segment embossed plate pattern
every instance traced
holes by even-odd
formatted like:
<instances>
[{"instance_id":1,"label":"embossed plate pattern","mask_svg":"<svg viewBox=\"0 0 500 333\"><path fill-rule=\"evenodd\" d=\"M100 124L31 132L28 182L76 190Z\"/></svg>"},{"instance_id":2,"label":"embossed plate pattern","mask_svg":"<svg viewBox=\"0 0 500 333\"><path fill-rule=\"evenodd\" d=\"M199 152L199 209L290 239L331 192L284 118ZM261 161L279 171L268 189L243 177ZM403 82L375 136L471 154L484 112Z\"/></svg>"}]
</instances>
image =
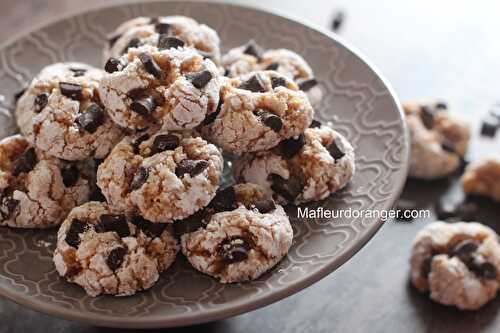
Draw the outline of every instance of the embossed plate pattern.
<instances>
[{"instance_id":1,"label":"embossed plate pattern","mask_svg":"<svg viewBox=\"0 0 500 333\"><path fill-rule=\"evenodd\" d=\"M309 206L342 209L389 209L400 193L407 173L408 147L407 134L398 102L388 85L363 58L335 36L284 17L253 9L227 4L179 2L144 2L107 8L70 17L36 29L31 33L16 37L2 45L0 49L0 93L8 97L0 100L0 138L15 132L11 111L12 95L28 82L42 67L54 62L76 60L99 66L101 61L101 50L106 34L124 20L140 15L154 16L179 14L190 16L215 28L219 33L225 50L253 38L266 47L283 47L292 49L302 54L313 67L325 97L316 108L316 118L323 121L332 121L337 129L347 137L356 149L357 172L349 188L323 202ZM0 229L0 294L39 311L66 318L104 326L127 327L163 327L193 324L222 318L258 308L299 291L336 269L358 251L374 234L383 223L377 219L359 218L302 221L296 217L296 210L291 207L289 211L295 232L294 244L287 258L274 269L256 281L244 284L223 285L208 277L194 271L181 256L173 267L163 274L155 287L150 290L129 298L89 297L79 287L65 282L58 277L51 260L55 239L55 230L39 232L28 230Z\"/></svg>"}]
</instances>

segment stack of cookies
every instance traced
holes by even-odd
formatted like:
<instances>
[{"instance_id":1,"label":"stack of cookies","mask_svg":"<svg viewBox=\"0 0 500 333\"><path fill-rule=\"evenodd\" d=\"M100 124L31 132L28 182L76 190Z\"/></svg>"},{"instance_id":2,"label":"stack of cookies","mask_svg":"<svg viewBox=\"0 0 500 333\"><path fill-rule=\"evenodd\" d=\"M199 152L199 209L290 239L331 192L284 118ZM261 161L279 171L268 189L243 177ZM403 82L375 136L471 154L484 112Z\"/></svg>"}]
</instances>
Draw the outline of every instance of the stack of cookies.
<instances>
[{"instance_id":1,"label":"stack of cookies","mask_svg":"<svg viewBox=\"0 0 500 333\"><path fill-rule=\"evenodd\" d=\"M292 243L293 231L283 205L323 200L346 185L354 174L354 149L342 135L330 127L313 120L314 110L309 97L321 98L312 70L303 58L289 49L265 50L252 41L221 56L219 37L213 29L188 17L170 16L153 18L140 17L123 23L110 37L104 52L104 71L82 63L57 63L44 68L18 98L15 114L21 134L0 141L0 224L20 228L46 228L60 225L54 259L57 270L62 277L83 287L89 295L108 294L122 296L152 287L181 251L194 268L225 283L253 280L277 264L288 252ZM222 188L221 183L225 155L231 157L236 184Z\"/></svg>"}]
</instances>

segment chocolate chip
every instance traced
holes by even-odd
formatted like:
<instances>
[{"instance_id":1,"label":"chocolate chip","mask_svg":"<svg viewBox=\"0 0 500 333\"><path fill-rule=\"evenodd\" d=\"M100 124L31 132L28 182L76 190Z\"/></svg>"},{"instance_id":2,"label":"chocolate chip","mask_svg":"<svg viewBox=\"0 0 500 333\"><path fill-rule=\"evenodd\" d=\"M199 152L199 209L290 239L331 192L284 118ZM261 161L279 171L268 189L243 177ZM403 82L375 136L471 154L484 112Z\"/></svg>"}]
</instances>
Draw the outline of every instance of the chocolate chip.
<instances>
[{"instance_id":1,"label":"chocolate chip","mask_svg":"<svg viewBox=\"0 0 500 333\"><path fill-rule=\"evenodd\" d=\"M338 31L341 27L345 19L345 15L343 11L337 11L334 15L331 25L332 30L334 31Z\"/></svg>"},{"instance_id":2,"label":"chocolate chip","mask_svg":"<svg viewBox=\"0 0 500 333\"><path fill-rule=\"evenodd\" d=\"M433 109L432 109L428 106L425 105L421 107L420 117L424 126L428 129L432 129L434 126L434 117L435 113Z\"/></svg>"},{"instance_id":3,"label":"chocolate chip","mask_svg":"<svg viewBox=\"0 0 500 333\"><path fill-rule=\"evenodd\" d=\"M150 115L154 110L156 108L156 104L153 97L151 96L144 96L144 97L134 100L131 104L131 109L138 114L145 117Z\"/></svg>"},{"instance_id":4,"label":"chocolate chip","mask_svg":"<svg viewBox=\"0 0 500 333\"><path fill-rule=\"evenodd\" d=\"M202 89L203 88L212 80L213 76L211 72L207 70L203 70L203 71L196 72L187 74L186 77L193 85L195 87L198 89Z\"/></svg>"},{"instance_id":5,"label":"chocolate chip","mask_svg":"<svg viewBox=\"0 0 500 333\"><path fill-rule=\"evenodd\" d=\"M496 279L497 274L497 270L495 266L491 263L487 262L482 255L474 255L471 260L466 263L467 266L473 273L482 278L490 280Z\"/></svg>"},{"instance_id":6,"label":"chocolate chip","mask_svg":"<svg viewBox=\"0 0 500 333\"><path fill-rule=\"evenodd\" d=\"M167 225L162 223L153 223L149 221L138 215L132 219L132 223L138 228L142 231L148 236L153 238L161 236L161 235L165 229L166 229Z\"/></svg>"},{"instance_id":7,"label":"chocolate chip","mask_svg":"<svg viewBox=\"0 0 500 333\"><path fill-rule=\"evenodd\" d=\"M271 84L273 89L275 89L277 87L284 86L282 87L287 87L287 82L284 78L280 77L272 77L271 80Z\"/></svg>"},{"instance_id":8,"label":"chocolate chip","mask_svg":"<svg viewBox=\"0 0 500 333\"><path fill-rule=\"evenodd\" d=\"M37 158L36 153L34 148L29 148L14 161L13 171L12 172L14 176L17 176L22 173L26 173L32 171L35 166L37 163Z\"/></svg>"},{"instance_id":9,"label":"chocolate chip","mask_svg":"<svg viewBox=\"0 0 500 333\"><path fill-rule=\"evenodd\" d=\"M108 44L110 48L113 47L116 42L122 35L121 33L114 33L107 36Z\"/></svg>"},{"instance_id":10,"label":"chocolate chip","mask_svg":"<svg viewBox=\"0 0 500 333\"><path fill-rule=\"evenodd\" d=\"M136 155L140 153L140 146L142 143L143 142L149 140L150 136L148 133L146 133L144 134L134 141L133 141L131 145L133 149L134 154L136 154Z\"/></svg>"},{"instance_id":11,"label":"chocolate chip","mask_svg":"<svg viewBox=\"0 0 500 333\"><path fill-rule=\"evenodd\" d=\"M18 101L26 91L27 89L27 87L25 87L21 89L15 93L14 94L14 102L16 105Z\"/></svg>"},{"instance_id":12,"label":"chocolate chip","mask_svg":"<svg viewBox=\"0 0 500 333\"><path fill-rule=\"evenodd\" d=\"M262 109L258 109L254 112L257 117L259 117L261 122L265 125L270 128L275 132L279 132L282 128L283 127L283 123L280 117L274 114Z\"/></svg>"},{"instance_id":13,"label":"chocolate chip","mask_svg":"<svg viewBox=\"0 0 500 333\"><path fill-rule=\"evenodd\" d=\"M78 84L66 82L60 82L59 85L60 90L63 95L74 100L81 100L83 96L82 93L82 86Z\"/></svg>"},{"instance_id":14,"label":"chocolate chip","mask_svg":"<svg viewBox=\"0 0 500 333\"><path fill-rule=\"evenodd\" d=\"M430 273L432 268L432 264L433 256L429 256L422 261L421 267L421 271L420 273L422 277L426 278L428 277Z\"/></svg>"},{"instance_id":15,"label":"chocolate chip","mask_svg":"<svg viewBox=\"0 0 500 333\"><path fill-rule=\"evenodd\" d=\"M101 189L97 186L93 186L93 189L90 195L89 200L91 201L102 202L106 202L106 199L102 193Z\"/></svg>"},{"instance_id":16,"label":"chocolate chip","mask_svg":"<svg viewBox=\"0 0 500 333\"><path fill-rule=\"evenodd\" d=\"M181 39L162 34L164 35L159 36L158 44L158 48L161 50L166 50L166 49L183 47L186 44Z\"/></svg>"},{"instance_id":17,"label":"chocolate chip","mask_svg":"<svg viewBox=\"0 0 500 333\"><path fill-rule=\"evenodd\" d=\"M84 68L78 68L70 67L69 70L73 72L73 76L75 77L79 77L85 75L85 73L88 71Z\"/></svg>"},{"instance_id":18,"label":"chocolate chip","mask_svg":"<svg viewBox=\"0 0 500 333\"><path fill-rule=\"evenodd\" d=\"M254 92L266 92L267 90L264 82L262 78L259 74L256 74L251 76L248 80L241 83L239 87L241 89L248 90Z\"/></svg>"},{"instance_id":19,"label":"chocolate chip","mask_svg":"<svg viewBox=\"0 0 500 333\"><path fill-rule=\"evenodd\" d=\"M318 82L315 78L311 78L303 81L299 83L299 89L305 92L307 92L311 89L318 84Z\"/></svg>"},{"instance_id":20,"label":"chocolate chip","mask_svg":"<svg viewBox=\"0 0 500 333\"><path fill-rule=\"evenodd\" d=\"M466 258L478 249L478 242L475 241L470 239L466 239L453 246L451 255L456 256L463 258Z\"/></svg>"},{"instance_id":21,"label":"chocolate chip","mask_svg":"<svg viewBox=\"0 0 500 333\"><path fill-rule=\"evenodd\" d=\"M344 157L345 156L345 152L343 150L343 146L339 138L337 136L327 148L330 154L334 159L336 161Z\"/></svg>"},{"instance_id":22,"label":"chocolate chip","mask_svg":"<svg viewBox=\"0 0 500 333\"><path fill-rule=\"evenodd\" d=\"M185 219L176 221L174 223L174 229L175 235L179 237L187 233L193 232L201 228L205 228L209 222L214 212L213 209L206 208L199 211Z\"/></svg>"},{"instance_id":23,"label":"chocolate chip","mask_svg":"<svg viewBox=\"0 0 500 333\"><path fill-rule=\"evenodd\" d=\"M250 246L247 241L242 238L235 236L237 237L231 237L226 239L219 245L218 249L218 253L221 258L225 264L230 264L240 262L248 258L248 253L250 249Z\"/></svg>"},{"instance_id":24,"label":"chocolate chip","mask_svg":"<svg viewBox=\"0 0 500 333\"><path fill-rule=\"evenodd\" d=\"M152 155L168 150L172 150L176 149L179 145L180 143L180 139L175 135L170 134L166 135L159 135L155 137L152 148L151 147Z\"/></svg>"},{"instance_id":25,"label":"chocolate chip","mask_svg":"<svg viewBox=\"0 0 500 333\"><path fill-rule=\"evenodd\" d=\"M157 22L155 25L155 31L161 35L168 34L171 26L169 23L163 22Z\"/></svg>"},{"instance_id":26,"label":"chocolate chip","mask_svg":"<svg viewBox=\"0 0 500 333\"><path fill-rule=\"evenodd\" d=\"M207 115L203 122L204 125L208 125L214 122L221 110L223 102L222 98L220 98L218 103L216 111L211 113Z\"/></svg>"},{"instance_id":27,"label":"chocolate chip","mask_svg":"<svg viewBox=\"0 0 500 333\"><path fill-rule=\"evenodd\" d=\"M271 70L275 71L279 68L279 64L277 63L272 63L268 65L265 69L267 70Z\"/></svg>"},{"instance_id":28,"label":"chocolate chip","mask_svg":"<svg viewBox=\"0 0 500 333\"><path fill-rule=\"evenodd\" d=\"M435 104L436 109L445 110L449 109L448 108L448 107L447 103L443 102L444 101L440 101Z\"/></svg>"},{"instance_id":29,"label":"chocolate chip","mask_svg":"<svg viewBox=\"0 0 500 333\"><path fill-rule=\"evenodd\" d=\"M455 144L450 140L446 138L443 138L442 143L441 141L441 146L443 150L449 153L456 153L456 151Z\"/></svg>"},{"instance_id":30,"label":"chocolate chip","mask_svg":"<svg viewBox=\"0 0 500 333\"><path fill-rule=\"evenodd\" d=\"M271 182L271 188L274 192L278 194L287 200L291 202L295 201L295 200L303 190L303 185L298 177L291 177L287 180L276 174L270 174L268 178Z\"/></svg>"},{"instance_id":31,"label":"chocolate chip","mask_svg":"<svg viewBox=\"0 0 500 333\"><path fill-rule=\"evenodd\" d=\"M316 120L312 120L311 125L310 124L309 128L319 128L323 125L322 124L321 122Z\"/></svg>"},{"instance_id":32,"label":"chocolate chip","mask_svg":"<svg viewBox=\"0 0 500 333\"><path fill-rule=\"evenodd\" d=\"M105 119L105 115L104 111L100 106L95 103L91 103L84 112L77 116L76 123L88 133L95 133L100 126L104 123Z\"/></svg>"},{"instance_id":33,"label":"chocolate chip","mask_svg":"<svg viewBox=\"0 0 500 333\"><path fill-rule=\"evenodd\" d=\"M305 144L305 136L302 134L300 134L297 139L293 138L288 139L281 141L281 142L278 148L281 155L287 159L291 159L292 158L299 153Z\"/></svg>"},{"instance_id":34,"label":"chocolate chip","mask_svg":"<svg viewBox=\"0 0 500 333\"><path fill-rule=\"evenodd\" d=\"M500 126L500 121L497 119L493 117L487 117L482 121L481 130L481 136L488 137L492 138L496 136L497 131Z\"/></svg>"},{"instance_id":35,"label":"chocolate chip","mask_svg":"<svg viewBox=\"0 0 500 333\"><path fill-rule=\"evenodd\" d=\"M88 224L85 222L78 219L73 219L69 228L66 235L65 240L67 244L77 249L80 244L80 234L84 232Z\"/></svg>"},{"instance_id":36,"label":"chocolate chip","mask_svg":"<svg viewBox=\"0 0 500 333\"><path fill-rule=\"evenodd\" d=\"M122 64L119 58L110 57L107 61L104 68L107 73L111 73L119 71Z\"/></svg>"},{"instance_id":37,"label":"chocolate chip","mask_svg":"<svg viewBox=\"0 0 500 333\"><path fill-rule=\"evenodd\" d=\"M209 164L208 162L203 160L197 161L187 159L183 159L177 166L175 172L177 176L182 178L186 173L190 174L191 177L195 177L197 175L201 173L206 169L208 168Z\"/></svg>"},{"instance_id":38,"label":"chocolate chip","mask_svg":"<svg viewBox=\"0 0 500 333\"><path fill-rule=\"evenodd\" d=\"M236 195L233 185L222 190L217 191L215 196L210 203L209 206L211 208L216 212L220 212L231 211L237 208L236 205Z\"/></svg>"},{"instance_id":39,"label":"chocolate chip","mask_svg":"<svg viewBox=\"0 0 500 333\"><path fill-rule=\"evenodd\" d=\"M43 92L35 97L34 102L34 111L35 113L39 113L44 109L48 102L49 95L47 92Z\"/></svg>"},{"instance_id":40,"label":"chocolate chip","mask_svg":"<svg viewBox=\"0 0 500 333\"><path fill-rule=\"evenodd\" d=\"M158 65L150 54L143 52L139 53L138 57L143 65L146 71L157 79L162 80L165 76L164 72L162 70Z\"/></svg>"},{"instance_id":41,"label":"chocolate chip","mask_svg":"<svg viewBox=\"0 0 500 333\"><path fill-rule=\"evenodd\" d=\"M127 249L123 247L117 247L110 251L110 252L106 260L106 262L109 268L113 271L117 270L122 264L124 260L124 258L127 253Z\"/></svg>"},{"instance_id":42,"label":"chocolate chip","mask_svg":"<svg viewBox=\"0 0 500 333\"><path fill-rule=\"evenodd\" d=\"M273 200L260 200L256 202L255 202L254 206L260 213L265 214L274 211L276 208L276 206Z\"/></svg>"},{"instance_id":43,"label":"chocolate chip","mask_svg":"<svg viewBox=\"0 0 500 333\"><path fill-rule=\"evenodd\" d=\"M147 168L143 167L139 167L136 173L135 174L131 184L130 187L131 190L134 191L142 187L149 177L149 171Z\"/></svg>"},{"instance_id":44,"label":"chocolate chip","mask_svg":"<svg viewBox=\"0 0 500 333\"><path fill-rule=\"evenodd\" d=\"M131 39L127 46L123 49L121 53L123 54L127 52L129 48L135 48L139 46L140 46L141 42L139 38L134 38L132 39Z\"/></svg>"},{"instance_id":45,"label":"chocolate chip","mask_svg":"<svg viewBox=\"0 0 500 333\"><path fill-rule=\"evenodd\" d=\"M60 172L62 177L63 183L65 187L71 187L75 185L78 181L80 177L80 172L78 168L74 165L70 165L69 167L62 168Z\"/></svg>"},{"instance_id":46,"label":"chocolate chip","mask_svg":"<svg viewBox=\"0 0 500 333\"><path fill-rule=\"evenodd\" d=\"M99 217L100 221L98 229L99 232L116 232L121 238L130 236L130 230L128 225L127 220L125 215L117 214L104 214Z\"/></svg>"},{"instance_id":47,"label":"chocolate chip","mask_svg":"<svg viewBox=\"0 0 500 333\"><path fill-rule=\"evenodd\" d=\"M4 189L4 193L2 193L2 197L0 205L0 212L1 220L5 220L10 218L21 201L14 199L10 196L4 196L4 195L6 191ZM6 192L10 192L12 191L8 191Z\"/></svg>"},{"instance_id":48,"label":"chocolate chip","mask_svg":"<svg viewBox=\"0 0 500 333\"><path fill-rule=\"evenodd\" d=\"M263 49L252 39L248 41L243 50L243 53L249 55L256 57L259 61L262 57L263 52Z\"/></svg>"}]
</instances>

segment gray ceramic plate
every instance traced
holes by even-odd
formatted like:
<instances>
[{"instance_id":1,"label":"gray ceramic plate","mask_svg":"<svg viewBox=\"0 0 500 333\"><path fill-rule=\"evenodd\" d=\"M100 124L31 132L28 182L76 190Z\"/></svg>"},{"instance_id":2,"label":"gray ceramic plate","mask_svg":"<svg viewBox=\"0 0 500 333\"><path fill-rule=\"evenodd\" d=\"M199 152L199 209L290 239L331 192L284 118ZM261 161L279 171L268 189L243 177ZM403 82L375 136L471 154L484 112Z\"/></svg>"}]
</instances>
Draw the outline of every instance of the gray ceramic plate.
<instances>
[{"instance_id":1,"label":"gray ceramic plate","mask_svg":"<svg viewBox=\"0 0 500 333\"><path fill-rule=\"evenodd\" d=\"M6 96L0 108L0 138L15 131L9 109L13 93L19 89L44 66L54 62L74 60L100 65L102 48L106 34L124 20L140 15L154 16L178 14L190 16L213 27L219 32L224 49L242 44L252 37L265 47L283 47L292 49L303 55L312 66L320 82L324 97L316 111L318 120L329 121L352 142L356 149L357 172L349 187L326 201L312 205L340 209L389 209L400 193L407 173L408 149L407 135L400 108L394 93L377 71L357 52L333 35L284 17L253 9L233 5L180 2L143 3L102 9L57 21L34 29L32 33L15 37L0 47L0 81L1 93ZM186 325L219 319L261 307L297 292L324 277L348 260L372 237L383 223L376 219L298 220L295 209L288 209L295 231L294 244L287 258L274 269L256 281L244 284L222 285L211 278L195 272L181 256L173 267L163 275L155 287L148 291L129 298L89 297L79 288L58 278L51 260L54 243L55 230L43 232L0 229L0 293L4 296L39 311L53 315L103 326L126 327L162 327Z\"/></svg>"}]
</instances>

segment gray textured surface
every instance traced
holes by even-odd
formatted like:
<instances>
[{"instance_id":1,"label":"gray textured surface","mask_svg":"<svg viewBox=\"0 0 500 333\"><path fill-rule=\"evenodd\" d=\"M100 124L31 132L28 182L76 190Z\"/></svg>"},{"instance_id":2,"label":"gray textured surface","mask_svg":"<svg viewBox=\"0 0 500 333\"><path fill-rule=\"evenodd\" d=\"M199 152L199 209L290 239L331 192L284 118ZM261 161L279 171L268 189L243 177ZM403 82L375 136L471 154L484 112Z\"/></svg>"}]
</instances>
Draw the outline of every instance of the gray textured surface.
<instances>
[{"instance_id":1,"label":"gray textured surface","mask_svg":"<svg viewBox=\"0 0 500 333\"><path fill-rule=\"evenodd\" d=\"M458 110L476 122L492 103L500 99L498 88L500 49L496 33L500 31L499 8L493 1L474 6L472 2L442 1L415 1L402 3L394 0L380 2L366 1L289 1L290 7L280 8L283 1L268 1L266 6L306 18L322 25L326 25L333 9L339 7L346 8L347 19L341 35L362 50L392 82L402 99L431 96L437 96L451 100ZM500 300L496 300L478 312L464 314L432 303L407 286L407 260L411 241L416 231L424 225L425 220L411 223L389 222L361 252L336 272L308 289L285 300L254 312L219 322L197 327L197 331L218 332L242 331L247 332L318 332L322 331L375 332L399 331L422 332L499 331L500 320L497 316ZM38 332L107 332L108 330L89 327L48 317L25 309L6 301L0 301L1 332L23 331ZM18 30L20 26L54 15L77 10L75 1L52 1L44 1L19 2L15 6L9 1L1 1L0 40L4 40L9 31ZM435 183L410 183L404 196L420 199L422 205L431 204L442 193L447 192L452 184L444 181ZM500 141L476 140L470 152L473 157L499 150ZM498 220L499 209L493 205L485 205L486 216L480 218L499 231ZM79 7L90 7L101 1L87 0L84 5L78 3ZM66 4L59 9L58 3Z\"/></svg>"}]
</instances>

